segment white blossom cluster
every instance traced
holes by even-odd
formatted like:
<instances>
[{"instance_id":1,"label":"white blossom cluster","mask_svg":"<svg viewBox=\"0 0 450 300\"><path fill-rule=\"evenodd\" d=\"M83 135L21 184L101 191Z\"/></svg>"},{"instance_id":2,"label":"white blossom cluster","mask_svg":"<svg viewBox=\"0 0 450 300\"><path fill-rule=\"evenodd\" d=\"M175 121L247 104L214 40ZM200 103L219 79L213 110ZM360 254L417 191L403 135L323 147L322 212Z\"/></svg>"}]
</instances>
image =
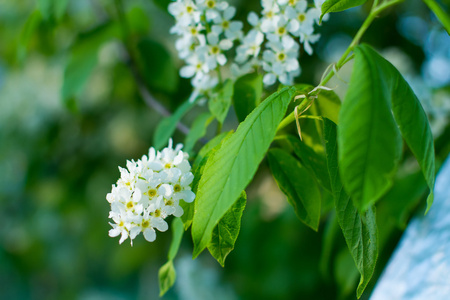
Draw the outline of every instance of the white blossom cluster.
<instances>
[{"instance_id":1,"label":"white blossom cluster","mask_svg":"<svg viewBox=\"0 0 450 300\"><path fill-rule=\"evenodd\" d=\"M199 95L204 95L218 84L219 68L227 63L227 58L224 53L233 47L233 42L242 38L243 34L242 30L243 24L238 21L233 21L236 11L234 7L229 5L228 2L221 0L175 0L175 2L170 3L168 7L169 13L174 16L176 20L176 24L172 27L170 32L179 36L176 42L176 48L179 53L179 57L185 61L187 65L180 70L180 75L185 78L192 78L192 84L195 90L190 100L194 100Z\"/></svg>"},{"instance_id":2,"label":"white blossom cluster","mask_svg":"<svg viewBox=\"0 0 450 300\"><path fill-rule=\"evenodd\" d=\"M190 171L191 167L188 161L188 154L181 150L183 145L179 144L173 149L171 139L169 145L160 152L151 147L148 156L144 155L139 161L127 161L127 169L119 167L121 175L116 184L112 186L112 192L107 194L106 199L111 205L109 216L115 222L110 224L113 228L108 232L111 237L121 236L119 243L121 243L129 237L132 242L137 235L142 232L146 240L152 243L156 238L156 229L163 232L169 228L165 219L171 215L178 217L182 216L183 211L178 202L182 200L189 203L195 199L195 195L191 190L191 186L194 176Z\"/></svg>"},{"instance_id":3,"label":"white blossom cluster","mask_svg":"<svg viewBox=\"0 0 450 300\"><path fill-rule=\"evenodd\" d=\"M299 58L300 42L306 51L310 56L313 52L311 44L317 42L320 36L314 33L314 25L319 23L319 19L321 14L321 6L325 0L314 0L314 6L309 7L307 0L261 0L262 10L262 16L260 19L256 13L251 12L248 17L248 21L253 27L242 40L242 44L237 47L237 53L236 62L240 64L240 68L235 66L235 70L239 70L243 73L247 72L254 66L261 65L266 73L263 80L265 85L272 85L278 80L283 84L292 85L294 78L300 75L301 69L299 63ZM263 43L266 37L267 41L261 62L258 58Z\"/></svg>"}]
</instances>

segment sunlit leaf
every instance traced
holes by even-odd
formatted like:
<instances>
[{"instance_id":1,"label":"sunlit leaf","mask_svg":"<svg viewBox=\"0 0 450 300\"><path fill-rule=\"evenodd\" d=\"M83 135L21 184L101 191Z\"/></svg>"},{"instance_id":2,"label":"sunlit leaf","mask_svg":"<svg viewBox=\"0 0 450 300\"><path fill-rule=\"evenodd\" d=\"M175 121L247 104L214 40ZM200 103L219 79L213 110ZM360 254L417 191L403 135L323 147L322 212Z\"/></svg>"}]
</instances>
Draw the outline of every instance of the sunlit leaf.
<instances>
[{"instance_id":1,"label":"sunlit leaf","mask_svg":"<svg viewBox=\"0 0 450 300\"><path fill-rule=\"evenodd\" d=\"M242 192L241 196L239 198L226 213L218 223L214 229L213 228L212 238L210 242L207 247L212 256L224 267L225 260L228 255L234 248L235 243L239 233L241 224L241 218L246 204L247 198L246 193Z\"/></svg>"},{"instance_id":2,"label":"sunlit leaf","mask_svg":"<svg viewBox=\"0 0 450 300\"><path fill-rule=\"evenodd\" d=\"M197 158L193 165L193 169L194 179L192 183L192 191L197 194L199 182L203 174L206 164L208 160L221 146L224 141L228 139L232 134L225 132L220 135L216 136L213 140L209 141L201 150L197 156ZM184 209L184 213L181 217L186 231L192 223L194 213L195 203L187 203L181 200L180 205Z\"/></svg>"},{"instance_id":3,"label":"sunlit leaf","mask_svg":"<svg viewBox=\"0 0 450 300\"><path fill-rule=\"evenodd\" d=\"M285 151L281 149L271 149L268 153L269 164L273 175L279 187L287 197L288 202L292 205L296 214L299 219L314 230L317 232L320 218L321 198L320 191L316 183L307 170L295 158Z\"/></svg>"},{"instance_id":4,"label":"sunlit leaf","mask_svg":"<svg viewBox=\"0 0 450 300\"><path fill-rule=\"evenodd\" d=\"M264 157L275 135L278 125L285 114L288 106L295 92L295 88L286 88L270 96L264 101L241 123L236 131L208 161L201 179L195 203L195 212L192 228L192 234L194 245L194 257L198 256L211 240L213 229L219 221L235 202L254 176L260 163Z\"/></svg>"},{"instance_id":5,"label":"sunlit leaf","mask_svg":"<svg viewBox=\"0 0 450 300\"><path fill-rule=\"evenodd\" d=\"M320 17L320 21L322 20L323 16L327 13L343 11L348 9L354 7L364 4L367 0L326 0L322 5L321 9L322 13Z\"/></svg>"}]
</instances>

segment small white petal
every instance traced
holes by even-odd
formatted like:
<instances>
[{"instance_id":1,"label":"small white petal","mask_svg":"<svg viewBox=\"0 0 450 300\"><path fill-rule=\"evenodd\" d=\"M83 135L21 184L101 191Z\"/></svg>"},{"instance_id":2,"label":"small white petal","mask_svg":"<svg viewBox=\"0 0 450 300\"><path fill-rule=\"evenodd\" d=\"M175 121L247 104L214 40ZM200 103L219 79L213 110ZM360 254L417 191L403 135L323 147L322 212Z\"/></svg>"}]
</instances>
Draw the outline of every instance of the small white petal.
<instances>
[{"instance_id":1,"label":"small white petal","mask_svg":"<svg viewBox=\"0 0 450 300\"><path fill-rule=\"evenodd\" d=\"M254 12L250 12L247 19L250 25L255 26L257 26L259 22L259 20L258 15Z\"/></svg>"},{"instance_id":2,"label":"small white petal","mask_svg":"<svg viewBox=\"0 0 450 300\"><path fill-rule=\"evenodd\" d=\"M276 76L274 74L270 73L269 73L264 76L263 81L265 85L269 86L274 84L276 80Z\"/></svg>"},{"instance_id":3,"label":"small white petal","mask_svg":"<svg viewBox=\"0 0 450 300\"><path fill-rule=\"evenodd\" d=\"M227 20L231 20L235 15L236 11L235 7L230 6L230 7L227 8L224 12L224 18Z\"/></svg>"},{"instance_id":4,"label":"small white petal","mask_svg":"<svg viewBox=\"0 0 450 300\"><path fill-rule=\"evenodd\" d=\"M151 242L155 241L156 237L156 233L154 229L152 228L146 228L143 233L144 234L144 238L148 241Z\"/></svg>"}]
</instances>

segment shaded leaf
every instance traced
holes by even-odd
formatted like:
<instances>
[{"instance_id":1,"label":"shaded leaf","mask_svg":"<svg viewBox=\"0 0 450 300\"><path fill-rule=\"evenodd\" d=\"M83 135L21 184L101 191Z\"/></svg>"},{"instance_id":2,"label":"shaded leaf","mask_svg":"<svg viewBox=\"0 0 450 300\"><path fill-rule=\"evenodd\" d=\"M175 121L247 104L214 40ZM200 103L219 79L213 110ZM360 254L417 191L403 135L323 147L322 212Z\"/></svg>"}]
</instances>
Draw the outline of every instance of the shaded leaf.
<instances>
[{"instance_id":1,"label":"shaded leaf","mask_svg":"<svg viewBox=\"0 0 450 300\"><path fill-rule=\"evenodd\" d=\"M245 205L246 207L247 196L245 192L243 192L239 198L226 213L218 223L213 230L212 234L212 238L210 242L207 247L212 256L224 267L225 260L227 256L234 248L235 243L239 233L241 224L241 219Z\"/></svg>"},{"instance_id":2,"label":"shaded leaf","mask_svg":"<svg viewBox=\"0 0 450 300\"><path fill-rule=\"evenodd\" d=\"M336 125L328 119L324 119L324 137L326 144L327 165L329 171L332 190L335 203L338 222L341 228L348 247L355 262L357 268L361 275L360 282L358 286L357 293L358 298L361 296L368 283L373 275L378 255L378 237L374 207L370 207L364 215L360 214L349 197L344 190L340 179L338 161L338 147L336 139L337 135L336 130Z\"/></svg>"},{"instance_id":3,"label":"shaded leaf","mask_svg":"<svg viewBox=\"0 0 450 300\"><path fill-rule=\"evenodd\" d=\"M106 23L88 32L81 34L77 39L72 46L66 66L65 65L63 84L61 94L63 101L67 102L72 98L78 96L83 89L97 63L98 50L103 43L119 35L118 28L112 23Z\"/></svg>"},{"instance_id":4,"label":"shaded leaf","mask_svg":"<svg viewBox=\"0 0 450 300\"><path fill-rule=\"evenodd\" d=\"M321 196L316 183L309 173L295 158L285 151L281 149L271 149L268 153L269 164L273 175L279 187L287 197L288 202L292 205L296 214L299 219L314 230L317 232L320 218Z\"/></svg>"},{"instance_id":5,"label":"shaded leaf","mask_svg":"<svg viewBox=\"0 0 450 300\"><path fill-rule=\"evenodd\" d=\"M338 129L339 157L340 172L343 185L357 208L362 212L377 201L392 185L394 176L402 154L402 142L400 133L391 111L389 87L378 70L380 66L359 48L355 48L355 61L348 90L340 112L340 123Z\"/></svg>"},{"instance_id":6,"label":"shaded leaf","mask_svg":"<svg viewBox=\"0 0 450 300\"><path fill-rule=\"evenodd\" d=\"M162 266L159 270L159 279L160 297L164 295L173 285L175 283L176 277L176 273L175 269L173 265L173 261L169 260L167 263Z\"/></svg>"},{"instance_id":7,"label":"shaded leaf","mask_svg":"<svg viewBox=\"0 0 450 300\"><path fill-rule=\"evenodd\" d=\"M47 20L51 19L60 20L66 11L69 0L39 0L38 3L38 7L44 19Z\"/></svg>"},{"instance_id":8,"label":"shaded leaf","mask_svg":"<svg viewBox=\"0 0 450 300\"><path fill-rule=\"evenodd\" d=\"M330 274L332 263L332 257L333 251L336 246L336 239L340 233L340 227L337 221L336 215L333 210L327 220L323 234L322 245L322 250L319 263L319 269L323 277L328 281L330 278Z\"/></svg>"},{"instance_id":9,"label":"shaded leaf","mask_svg":"<svg viewBox=\"0 0 450 300\"><path fill-rule=\"evenodd\" d=\"M239 122L244 121L247 116L261 101L262 94L263 88L262 80L263 76L256 72L255 73L247 74L237 79L234 85L233 105Z\"/></svg>"},{"instance_id":10,"label":"shaded leaf","mask_svg":"<svg viewBox=\"0 0 450 300\"><path fill-rule=\"evenodd\" d=\"M313 105L317 108L319 116L325 117L331 120L338 125L339 114L341 103L339 96L335 92L331 90L321 90L318 96Z\"/></svg>"},{"instance_id":11,"label":"shaded leaf","mask_svg":"<svg viewBox=\"0 0 450 300\"><path fill-rule=\"evenodd\" d=\"M27 19L20 33L18 45L17 50L17 54L19 61L21 61L25 58L27 50L27 48L31 38L35 32L41 22L42 18L42 17L39 11L35 10L30 15Z\"/></svg>"},{"instance_id":12,"label":"shaded leaf","mask_svg":"<svg viewBox=\"0 0 450 300\"><path fill-rule=\"evenodd\" d=\"M390 101L396 122L404 139L416 158L421 168L427 182L430 192L427 201L427 211L429 210L433 202L434 193L433 193L435 181L435 158L433 137L427 117L419 101L409 85L394 66L382 57L368 45L362 45L357 48L355 55L364 57L378 67L372 71L377 72L377 76L384 80L390 91Z\"/></svg>"},{"instance_id":13,"label":"shaded leaf","mask_svg":"<svg viewBox=\"0 0 450 300\"><path fill-rule=\"evenodd\" d=\"M153 145L156 150L159 150L165 146L168 142L168 141L173 135L175 131L177 124L184 115L186 113L195 105L195 102L185 101L171 116L164 119L159 123L155 130L153 140Z\"/></svg>"},{"instance_id":14,"label":"shaded leaf","mask_svg":"<svg viewBox=\"0 0 450 300\"><path fill-rule=\"evenodd\" d=\"M217 120L222 124L227 116L229 109L231 105L233 94L233 90L234 88L232 80L227 80L219 89L217 93L209 100L208 105L210 111L212 115L214 115Z\"/></svg>"},{"instance_id":15,"label":"shaded leaf","mask_svg":"<svg viewBox=\"0 0 450 300\"><path fill-rule=\"evenodd\" d=\"M183 151L190 153L193 148L194 147L196 142L206 134L207 127L211 123L212 119L210 114L208 113L204 113L197 116L197 117L193 123L191 128L185 140L184 147Z\"/></svg>"},{"instance_id":16,"label":"shaded leaf","mask_svg":"<svg viewBox=\"0 0 450 300\"><path fill-rule=\"evenodd\" d=\"M171 224L172 234L172 241L169 250L168 256L168 260L174 260L178 252L181 242L183 236L184 230L183 224L180 218L174 218Z\"/></svg>"},{"instance_id":17,"label":"shaded leaf","mask_svg":"<svg viewBox=\"0 0 450 300\"><path fill-rule=\"evenodd\" d=\"M148 39L143 39L137 44L138 56L140 63L141 71L147 84L151 89L171 93L177 90L179 77L178 76L177 69L170 53L163 45L155 41Z\"/></svg>"},{"instance_id":18,"label":"shaded leaf","mask_svg":"<svg viewBox=\"0 0 450 300\"><path fill-rule=\"evenodd\" d=\"M236 131L208 161L199 185L195 207L195 212L192 228L192 234L194 245L194 259L207 246L211 239L213 230L217 223L230 208L254 176L260 163L264 157L275 135L278 125L285 114L288 106L295 92L295 88L286 88L271 95L264 101L241 123Z\"/></svg>"},{"instance_id":19,"label":"shaded leaf","mask_svg":"<svg viewBox=\"0 0 450 300\"><path fill-rule=\"evenodd\" d=\"M293 148L295 154L300 159L302 163L309 171L313 173L320 185L328 191L332 192L326 162L326 157L316 152L296 137L288 134L287 139Z\"/></svg>"}]
</instances>

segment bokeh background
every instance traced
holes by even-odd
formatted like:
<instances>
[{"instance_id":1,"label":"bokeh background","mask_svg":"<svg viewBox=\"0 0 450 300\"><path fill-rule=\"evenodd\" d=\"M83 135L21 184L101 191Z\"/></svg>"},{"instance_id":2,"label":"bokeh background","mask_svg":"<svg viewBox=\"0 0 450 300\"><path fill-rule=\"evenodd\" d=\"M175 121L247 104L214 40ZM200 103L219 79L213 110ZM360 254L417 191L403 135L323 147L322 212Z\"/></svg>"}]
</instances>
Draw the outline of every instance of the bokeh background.
<instances>
[{"instance_id":1,"label":"bokeh background","mask_svg":"<svg viewBox=\"0 0 450 300\"><path fill-rule=\"evenodd\" d=\"M160 234L154 243L147 243L140 235L132 247L127 242L119 246L118 239L108 238L108 204L105 197L119 176L118 165L124 166L127 159L137 159L150 148L155 127L163 117L147 104L138 87L143 86L170 111L174 111L190 94L190 82L178 77L178 70L181 65L174 48L175 37L167 34L174 21L166 9L169 0L102 0L52 1L60 4L48 7L50 1L0 0L0 299L158 299L157 270L164 264L171 237L171 232ZM205 251L197 260L191 260L192 246L189 232L184 236L181 249L175 261L178 278L174 287L164 299L354 299L359 276L328 204L324 206L320 231L315 233L300 222L286 202L263 162L252 185L248 188L249 200L243 215L241 233L224 269ZM419 0L411 0L394 8L376 20L363 39L377 49L399 69L415 90L430 118L435 139L438 167L450 152L450 37L426 6ZM377 214L380 228L380 256L373 285L390 256L411 215L422 212L425 183L411 154L406 150L395 188L379 203ZM326 68L340 57L367 14L370 4L335 14L317 30L323 36L314 47L314 56L301 55L302 74L297 82L317 84ZM259 0L231 1L237 8L237 18L244 21L249 11L260 11ZM347 65L329 85L343 96L351 68ZM189 126L197 114L208 109L199 107L182 119ZM237 122L231 109L224 128L236 128ZM183 142L183 133L176 131L175 142ZM442 1L441 5L448 10L450 1ZM369 298L370 286L362 298ZM137 67L133 68L130 57L135 60Z\"/></svg>"}]
</instances>

